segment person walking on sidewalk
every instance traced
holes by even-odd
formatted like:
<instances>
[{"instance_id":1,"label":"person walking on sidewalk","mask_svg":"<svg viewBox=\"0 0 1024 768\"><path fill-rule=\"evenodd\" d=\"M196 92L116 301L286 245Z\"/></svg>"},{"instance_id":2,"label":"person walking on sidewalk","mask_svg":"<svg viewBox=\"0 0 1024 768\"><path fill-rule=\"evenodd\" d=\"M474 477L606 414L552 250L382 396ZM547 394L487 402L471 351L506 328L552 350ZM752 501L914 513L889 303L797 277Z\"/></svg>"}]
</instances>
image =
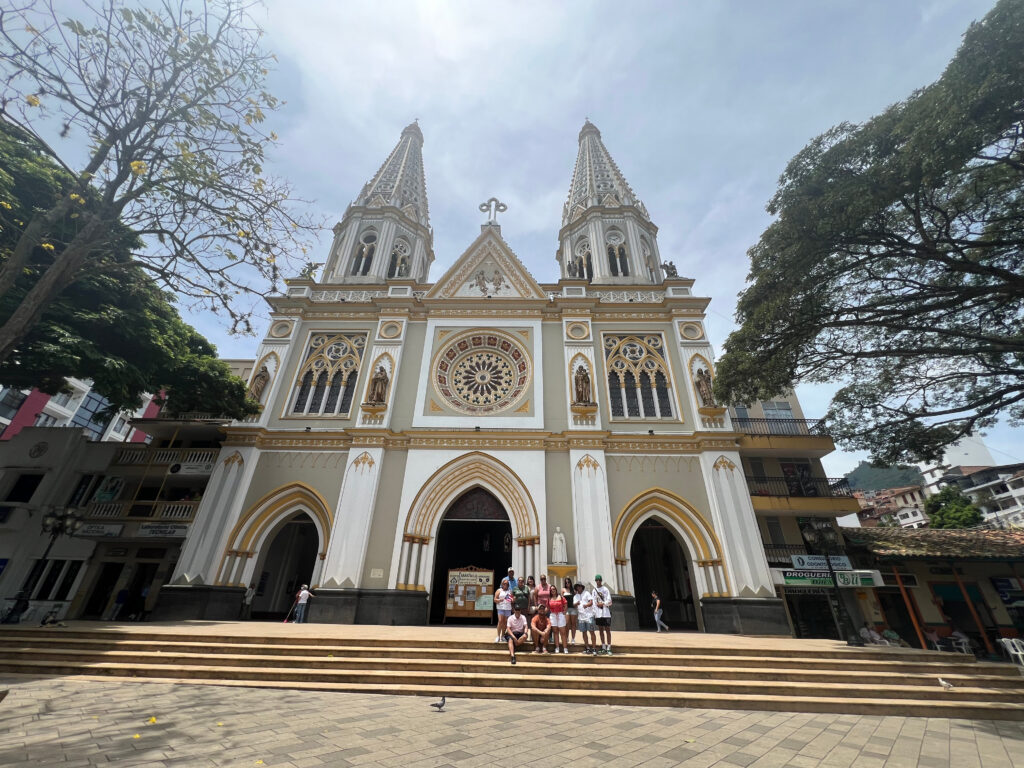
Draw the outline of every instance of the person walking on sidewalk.
<instances>
[{"instance_id":1,"label":"person walking on sidewalk","mask_svg":"<svg viewBox=\"0 0 1024 768\"><path fill-rule=\"evenodd\" d=\"M656 590L651 590L651 607L653 612L653 616L656 623L656 631L661 632L662 628L667 632L669 629L668 625L662 621L663 610L660 598Z\"/></svg>"}]
</instances>

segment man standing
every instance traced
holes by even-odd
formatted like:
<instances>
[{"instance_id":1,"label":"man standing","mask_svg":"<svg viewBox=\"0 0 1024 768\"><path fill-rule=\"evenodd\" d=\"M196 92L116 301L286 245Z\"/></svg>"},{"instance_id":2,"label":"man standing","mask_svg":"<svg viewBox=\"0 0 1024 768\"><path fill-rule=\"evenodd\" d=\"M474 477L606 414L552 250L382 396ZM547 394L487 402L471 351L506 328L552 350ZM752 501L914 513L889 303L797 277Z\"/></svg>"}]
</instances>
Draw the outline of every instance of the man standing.
<instances>
[{"instance_id":1,"label":"man standing","mask_svg":"<svg viewBox=\"0 0 1024 768\"><path fill-rule=\"evenodd\" d=\"M312 596L307 584L303 584L297 596L297 600L295 614L295 623L306 623L306 613L309 600Z\"/></svg>"},{"instance_id":2,"label":"man standing","mask_svg":"<svg viewBox=\"0 0 1024 768\"><path fill-rule=\"evenodd\" d=\"M531 600L531 594L529 589L527 588L523 579L519 579L518 584L512 588L512 593L514 606L518 606L523 614L528 614Z\"/></svg>"},{"instance_id":3,"label":"man standing","mask_svg":"<svg viewBox=\"0 0 1024 768\"><path fill-rule=\"evenodd\" d=\"M255 583L250 583L243 596L242 605L240 615L240 619L245 620L251 619L251 614L252 602L255 595L256 589Z\"/></svg>"},{"instance_id":4,"label":"man standing","mask_svg":"<svg viewBox=\"0 0 1024 768\"><path fill-rule=\"evenodd\" d=\"M602 644L597 655L612 655L611 644L610 609L612 598L610 589L603 584L602 576L598 573L595 577L596 587L594 591L594 600L596 609L595 620Z\"/></svg>"},{"instance_id":5,"label":"man standing","mask_svg":"<svg viewBox=\"0 0 1024 768\"><path fill-rule=\"evenodd\" d=\"M574 586L575 595L573 600L578 612L578 628L582 636L584 644L583 653L587 655L596 655L595 625L593 620L594 612L593 592L586 589L583 584L577 582Z\"/></svg>"}]
</instances>

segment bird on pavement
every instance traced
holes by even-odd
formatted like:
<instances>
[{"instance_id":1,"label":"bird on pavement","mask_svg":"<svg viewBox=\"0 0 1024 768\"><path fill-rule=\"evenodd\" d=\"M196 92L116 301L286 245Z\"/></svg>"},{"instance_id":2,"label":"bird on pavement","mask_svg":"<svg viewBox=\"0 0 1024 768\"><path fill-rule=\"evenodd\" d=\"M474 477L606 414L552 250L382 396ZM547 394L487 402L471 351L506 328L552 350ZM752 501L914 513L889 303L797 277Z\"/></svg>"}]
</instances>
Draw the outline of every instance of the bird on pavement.
<instances>
[{"instance_id":1,"label":"bird on pavement","mask_svg":"<svg viewBox=\"0 0 1024 768\"><path fill-rule=\"evenodd\" d=\"M442 712L444 709L446 700L444 696L443 696L440 701L435 703L431 703L430 706L436 709L437 712Z\"/></svg>"},{"instance_id":2,"label":"bird on pavement","mask_svg":"<svg viewBox=\"0 0 1024 768\"><path fill-rule=\"evenodd\" d=\"M938 681L946 691L952 690L955 686L951 683L939 677Z\"/></svg>"}]
</instances>

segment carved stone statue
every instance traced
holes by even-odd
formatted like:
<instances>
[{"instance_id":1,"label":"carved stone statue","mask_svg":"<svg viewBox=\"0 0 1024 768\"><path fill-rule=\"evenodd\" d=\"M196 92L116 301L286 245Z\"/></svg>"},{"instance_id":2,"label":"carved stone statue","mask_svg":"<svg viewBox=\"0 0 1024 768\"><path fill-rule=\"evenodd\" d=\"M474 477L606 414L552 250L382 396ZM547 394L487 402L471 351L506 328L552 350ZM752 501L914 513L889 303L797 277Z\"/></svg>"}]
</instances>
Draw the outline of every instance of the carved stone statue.
<instances>
[{"instance_id":1,"label":"carved stone statue","mask_svg":"<svg viewBox=\"0 0 1024 768\"><path fill-rule=\"evenodd\" d=\"M567 553L566 540L564 535L561 531L560 527L556 527L556 531L552 536L552 564L567 564Z\"/></svg>"},{"instance_id":2,"label":"carved stone statue","mask_svg":"<svg viewBox=\"0 0 1024 768\"><path fill-rule=\"evenodd\" d=\"M307 262L301 270L299 275L300 279L310 280L314 280L316 272L324 263Z\"/></svg>"},{"instance_id":3,"label":"carved stone statue","mask_svg":"<svg viewBox=\"0 0 1024 768\"><path fill-rule=\"evenodd\" d=\"M368 403L382 405L386 403L389 382L389 378L386 370L383 365L379 365L371 380L370 392L369 394Z\"/></svg>"},{"instance_id":4,"label":"carved stone statue","mask_svg":"<svg viewBox=\"0 0 1024 768\"><path fill-rule=\"evenodd\" d=\"M586 366L581 364L576 369L574 380L574 404L587 405L592 403L591 382L589 373Z\"/></svg>"},{"instance_id":5,"label":"carved stone statue","mask_svg":"<svg viewBox=\"0 0 1024 768\"><path fill-rule=\"evenodd\" d=\"M248 396L255 401L260 402L262 394L270 379L270 375L266 365L263 365L252 381L247 392Z\"/></svg>"},{"instance_id":6,"label":"carved stone statue","mask_svg":"<svg viewBox=\"0 0 1024 768\"><path fill-rule=\"evenodd\" d=\"M581 276L582 264L582 260L578 255L572 257L569 261L567 267L568 276L572 278L576 278Z\"/></svg>"},{"instance_id":7,"label":"carved stone statue","mask_svg":"<svg viewBox=\"0 0 1024 768\"><path fill-rule=\"evenodd\" d=\"M663 262L661 266L664 271L666 276L671 278L678 277L677 269L672 261L666 261L668 262Z\"/></svg>"},{"instance_id":8,"label":"carved stone statue","mask_svg":"<svg viewBox=\"0 0 1024 768\"><path fill-rule=\"evenodd\" d=\"M717 407L713 396L712 379L708 370L704 368L699 368L695 375L695 384L703 406L708 407Z\"/></svg>"}]
</instances>

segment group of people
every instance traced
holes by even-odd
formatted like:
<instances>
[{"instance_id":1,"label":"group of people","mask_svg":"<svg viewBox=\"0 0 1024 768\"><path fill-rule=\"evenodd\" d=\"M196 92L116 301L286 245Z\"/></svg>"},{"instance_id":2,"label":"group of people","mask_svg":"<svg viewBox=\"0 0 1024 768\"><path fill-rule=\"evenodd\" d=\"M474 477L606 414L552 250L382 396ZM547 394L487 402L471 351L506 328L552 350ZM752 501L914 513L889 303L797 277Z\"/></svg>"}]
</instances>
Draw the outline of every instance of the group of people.
<instances>
[{"instance_id":1,"label":"group of people","mask_svg":"<svg viewBox=\"0 0 1024 768\"><path fill-rule=\"evenodd\" d=\"M611 617L612 595L599 573L592 584L573 583L569 577L564 578L561 588L548 583L547 576L542 573L539 586L532 576L517 579L513 568L509 568L507 577L503 578L494 596L498 619L496 643L504 642L508 644L511 664L516 664L516 651L529 640L533 646L533 652L538 654L559 653L568 654L570 645L575 645L577 632L581 633L584 646L583 653L589 655L612 655L611 642Z\"/></svg>"}]
</instances>

